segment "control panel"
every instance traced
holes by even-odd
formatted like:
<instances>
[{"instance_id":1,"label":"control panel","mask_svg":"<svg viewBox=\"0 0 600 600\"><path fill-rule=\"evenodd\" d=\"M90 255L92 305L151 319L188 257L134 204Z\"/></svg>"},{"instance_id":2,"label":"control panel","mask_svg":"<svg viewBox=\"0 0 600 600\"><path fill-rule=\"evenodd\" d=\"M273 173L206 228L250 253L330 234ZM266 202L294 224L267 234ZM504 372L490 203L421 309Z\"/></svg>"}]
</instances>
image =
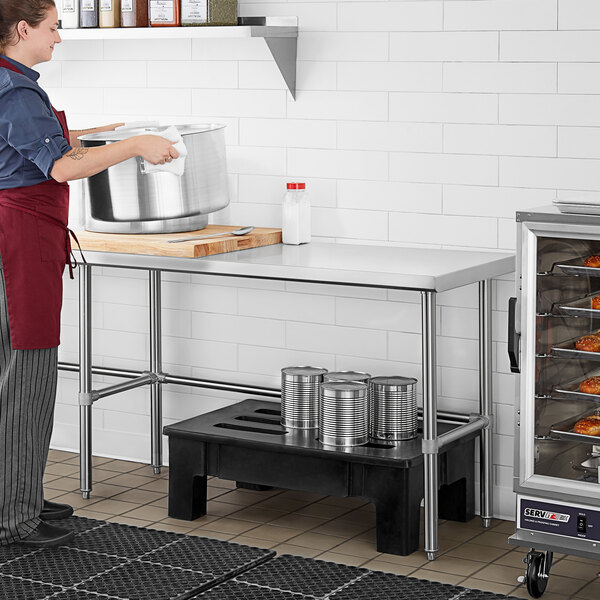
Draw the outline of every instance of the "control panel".
<instances>
[{"instance_id":1,"label":"control panel","mask_svg":"<svg viewBox=\"0 0 600 600\"><path fill-rule=\"evenodd\" d=\"M600 508L581 506L568 503L551 503L520 496L518 504L518 528L570 537L600 541Z\"/></svg>"}]
</instances>

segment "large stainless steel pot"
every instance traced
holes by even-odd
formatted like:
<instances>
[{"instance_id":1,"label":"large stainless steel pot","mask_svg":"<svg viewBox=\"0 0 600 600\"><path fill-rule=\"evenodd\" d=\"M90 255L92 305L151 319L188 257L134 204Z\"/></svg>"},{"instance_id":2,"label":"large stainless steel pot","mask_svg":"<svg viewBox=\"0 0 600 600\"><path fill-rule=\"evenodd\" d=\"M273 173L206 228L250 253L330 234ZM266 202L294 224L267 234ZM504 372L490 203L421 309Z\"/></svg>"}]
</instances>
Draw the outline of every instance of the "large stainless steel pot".
<instances>
[{"instance_id":1,"label":"large stainless steel pot","mask_svg":"<svg viewBox=\"0 0 600 600\"><path fill-rule=\"evenodd\" d=\"M164 172L145 174L142 169L143 160L139 157L127 160L87 179L86 202L86 229L91 231L117 233L163 233L201 229L208 224L208 214L226 207L229 202L224 133L225 125L213 124L176 125L188 150L183 177ZM101 146L148 132L161 133L168 126L135 128L84 135L79 138L84 147Z\"/></svg>"}]
</instances>

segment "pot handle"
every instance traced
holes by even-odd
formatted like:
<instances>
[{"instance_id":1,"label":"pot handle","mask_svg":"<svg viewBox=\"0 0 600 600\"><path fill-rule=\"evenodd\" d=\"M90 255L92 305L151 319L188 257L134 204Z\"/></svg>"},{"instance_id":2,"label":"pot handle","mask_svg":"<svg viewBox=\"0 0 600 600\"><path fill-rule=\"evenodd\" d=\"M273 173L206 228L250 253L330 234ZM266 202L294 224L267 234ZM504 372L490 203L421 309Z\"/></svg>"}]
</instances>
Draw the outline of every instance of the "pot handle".
<instances>
[{"instance_id":1,"label":"pot handle","mask_svg":"<svg viewBox=\"0 0 600 600\"><path fill-rule=\"evenodd\" d=\"M127 122L123 125L116 128L115 131L120 131L128 129L138 129L142 128L153 129L159 126L159 121L134 121L132 122Z\"/></svg>"},{"instance_id":2,"label":"pot handle","mask_svg":"<svg viewBox=\"0 0 600 600\"><path fill-rule=\"evenodd\" d=\"M149 175L147 174L145 164L146 166L146 161L141 157L137 155L136 159L139 170L141 175Z\"/></svg>"},{"instance_id":3,"label":"pot handle","mask_svg":"<svg viewBox=\"0 0 600 600\"><path fill-rule=\"evenodd\" d=\"M520 373L519 357L520 339L520 333L516 331L516 314L517 298L514 297L509 298L508 311L508 352L511 372L516 373Z\"/></svg>"}]
</instances>

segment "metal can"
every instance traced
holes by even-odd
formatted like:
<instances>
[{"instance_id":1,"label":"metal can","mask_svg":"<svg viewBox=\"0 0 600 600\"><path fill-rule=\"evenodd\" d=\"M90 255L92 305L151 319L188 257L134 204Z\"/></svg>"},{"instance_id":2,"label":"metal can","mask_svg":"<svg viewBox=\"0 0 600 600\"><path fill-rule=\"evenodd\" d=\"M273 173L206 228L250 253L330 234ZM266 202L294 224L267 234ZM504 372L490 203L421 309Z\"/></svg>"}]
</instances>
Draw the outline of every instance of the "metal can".
<instances>
[{"instance_id":1,"label":"metal can","mask_svg":"<svg viewBox=\"0 0 600 600\"><path fill-rule=\"evenodd\" d=\"M362 445L368 442L368 387L365 383L353 382L324 382L321 386L319 404L319 441L325 445L349 447Z\"/></svg>"},{"instance_id":2,"label":"metal can","mask_svg":"<svg viewBox=\"0 0 600 600\"><path fill-rule=\"evenodd\" d=\"M324 381L329 382L329 381L334 382L358 382L368 384L371 377L369 373L354 371L337 371L333 372L328 372L324 377Z\"/></svg>"},{"instance_id":3,"label":"metal can","mask_svg":"<svg viewBox=\"0 0 600 600\"><path fill-rule=\"evenodd\" d=\"M299 366L297 367L286 367L281 370L281 413L282 417L281 422L285 427L303 429L316 429L318 424L319 387L328 369L308 366Z\"/></svg>"},{"instance_id":4,"label":"metal can","mask_svg":"<svg viewBox=\"0 0 600 600\"><path fill-rule=\"evenodd\" d=\"M414 378L398 376L389 376L385 377L375 377L370 380L369 406L369 435L373 440L398 441L410 440L417 437L418 428L416 390L417 380Z\"/></svg>"}]
</instances>

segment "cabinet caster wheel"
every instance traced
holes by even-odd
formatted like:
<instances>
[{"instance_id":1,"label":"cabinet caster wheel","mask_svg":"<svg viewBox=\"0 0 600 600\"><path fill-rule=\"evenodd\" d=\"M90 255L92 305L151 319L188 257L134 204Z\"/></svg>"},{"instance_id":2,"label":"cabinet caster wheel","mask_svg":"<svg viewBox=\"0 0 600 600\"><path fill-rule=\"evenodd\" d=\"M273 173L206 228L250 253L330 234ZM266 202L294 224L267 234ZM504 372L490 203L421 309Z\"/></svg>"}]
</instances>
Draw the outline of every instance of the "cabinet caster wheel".
<instances>
[{"instance_id":1,"label":"cabinet caster wheel","mask_svg":"<svg viewBox=\"0 0 600 600\"><path fill-rule=\"evenodd\" d=\"M545 553L532 549L527 555L526 559L527 569L524 578L529 595L534 598L540 598L544 593L546 589L553 559L553 553L549 551Z\"/></svg>"}]
</instances>

